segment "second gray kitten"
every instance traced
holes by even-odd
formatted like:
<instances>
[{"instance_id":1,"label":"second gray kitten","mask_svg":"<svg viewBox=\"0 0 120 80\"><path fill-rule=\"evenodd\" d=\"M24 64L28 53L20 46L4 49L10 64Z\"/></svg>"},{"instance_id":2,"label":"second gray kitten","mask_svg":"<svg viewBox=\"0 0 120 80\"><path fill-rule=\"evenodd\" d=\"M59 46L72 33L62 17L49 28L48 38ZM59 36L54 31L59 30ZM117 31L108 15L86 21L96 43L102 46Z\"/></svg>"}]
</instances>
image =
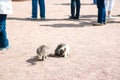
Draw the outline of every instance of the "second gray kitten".
<instances>
[{"instance_id":1,"label":"second gray kitten","mask_svg":"<svg viewBox=\"0 0 120 80\"><path fill-rule=\"evenodd\" d=\"M47 58L48 52L48 46L44 45L42 45L36 50L38 59L43 61Z\"/></svg>"}]
</instances>

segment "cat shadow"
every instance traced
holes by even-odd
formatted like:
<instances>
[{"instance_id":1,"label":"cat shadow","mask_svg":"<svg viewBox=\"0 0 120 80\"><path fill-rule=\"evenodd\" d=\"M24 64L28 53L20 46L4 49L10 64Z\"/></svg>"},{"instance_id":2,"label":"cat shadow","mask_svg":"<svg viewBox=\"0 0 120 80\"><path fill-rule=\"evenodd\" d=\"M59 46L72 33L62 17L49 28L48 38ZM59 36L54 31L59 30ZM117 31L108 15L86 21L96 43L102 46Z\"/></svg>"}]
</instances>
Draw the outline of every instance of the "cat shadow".
<instances>
[{"instance_id":1,"label":"cat shadow","mask_svg":"<svg viewBox=\"0 0 120 80\"><path fill-rule=\"evenodd\" d=\"M43 60L39 60L37 56L33 56L33 57L25 61L27 62L31 64L31 65L28 66L35 65L38 61L42 61Z\"/></svg>"},{"instance_id":2,"label":"cat shadow","mask_svg":"<svg viewBox=\"0 0 120 80\"><path fill-rule=\"evenodd\" d=\"M60 56L58 56L54 54L50 54L46 56L48 57L59 58L63 58Z\"/></svg>"}]
</instances>

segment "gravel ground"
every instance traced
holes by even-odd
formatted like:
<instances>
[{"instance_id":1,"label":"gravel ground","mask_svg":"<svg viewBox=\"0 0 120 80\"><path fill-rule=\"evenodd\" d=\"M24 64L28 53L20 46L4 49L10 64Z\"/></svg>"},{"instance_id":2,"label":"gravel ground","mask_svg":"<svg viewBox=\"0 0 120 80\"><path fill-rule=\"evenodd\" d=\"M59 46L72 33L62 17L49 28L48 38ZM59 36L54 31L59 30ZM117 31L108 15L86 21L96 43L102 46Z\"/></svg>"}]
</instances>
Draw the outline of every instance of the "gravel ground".
<instances>
[{"instance_id":1,"label":"gravel ground","mask_svg":"<svg viewBox=\"0 0 120 80\"><path fill-rule=\"evenodd\" d=\"M45 0L46 4L46 20L43 21L39 19L37 20L27 20L26 18L31 16L31 1L19 2L13 2L13 13L12 15L8 15L7 24L7 32L11 47L11 48L6 51L0 51L0 80L120 80L120 17L116 16L120 13L120 9L119 0L116 0L112 13L113 16L116 17L114 21L108 21L108 23L104 26L92 26L92 23L97 21L97 10L96 5L92 5L92 0L81 0L82 5L81 6L81 16L79 20L69 20L68 18L70 15L70 0ZM49 54L54 54L55 49L59 43L65 43L69 45L71 49L70 51L70 55L66 58L59 58L50 56L44 61L37 61L36 58L36 50L40 45L44 44L48 46L49 46Z\"/></svg>"}]
</instances>

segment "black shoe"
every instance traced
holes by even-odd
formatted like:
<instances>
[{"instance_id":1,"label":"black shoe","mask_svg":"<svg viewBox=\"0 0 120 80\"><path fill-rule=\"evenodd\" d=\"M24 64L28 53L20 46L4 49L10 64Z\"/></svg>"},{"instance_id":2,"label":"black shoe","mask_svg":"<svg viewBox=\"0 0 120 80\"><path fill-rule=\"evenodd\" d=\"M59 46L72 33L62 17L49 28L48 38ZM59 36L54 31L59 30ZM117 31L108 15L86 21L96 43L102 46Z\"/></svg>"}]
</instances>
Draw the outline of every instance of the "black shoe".
<instances>
[{"instance_id":1,"label":"black shoe","mask_svg":"<svg viewBox=\"0 0 120 80\"><path fill-rule=\"evenodd\" d=\"M72 16L70 16L69 19L74 19L74 17Z\"/></svg>"},{"instance_id":2,"label":"black shoe","mask_svg":"<svg viewBox=\"0 0 120 80\"><path fill-rule=\"evenodd\" d=\"M74 19L79 19L79 17L75 16Z\"/></svg>"}]
</instances>

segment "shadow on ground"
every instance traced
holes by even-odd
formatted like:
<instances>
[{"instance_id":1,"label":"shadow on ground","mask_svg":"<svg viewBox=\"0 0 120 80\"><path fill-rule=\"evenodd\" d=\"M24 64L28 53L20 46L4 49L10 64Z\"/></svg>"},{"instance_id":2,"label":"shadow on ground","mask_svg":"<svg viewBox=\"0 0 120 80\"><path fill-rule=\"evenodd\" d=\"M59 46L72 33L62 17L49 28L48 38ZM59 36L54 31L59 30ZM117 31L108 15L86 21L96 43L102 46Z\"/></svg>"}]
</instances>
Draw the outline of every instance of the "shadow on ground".
<instances>
[{"instance_id":1,"label":"shadow on ground","mask_svg":"<svg viewBox=\"0 0 120 80\"><path fill-rule=\"evenodd\" d=\"M28 66L34 65L37 64L35 63L39 61L37 58L37 56L33 56L33 57L25 61L27 62L31 64L31 65Z\"/></svg>"},{"instance_id":2,"label":"shadow on ground","mask_svg":"<svg viewBox=\"0 0 120 80\"><path fill-rule=\"evenodd\" d=\"M70 3L63 3L59 4L55 3L52 5L61 5L70 6L72 4ZM94 5L96 4L90 3L81 3L81 5Z\"/></svg>"},{"instance_id":3,"label":"shadow on ground","mask_svg":"<svg viewBox=\"0 0 120 80\"><path fill-rule=\"evenodd\" d=\"M38 19L36 20L31 20L27 18L23 18L15 17L8 17L7 20L14 20L27 21L65 21L63 20L71 21L71 19L67 18L57 19L53 18L55 19L51 18L53 19L46 18L45 20ZM98 17L95 15L82 15L79 20L92 20L90 19L88 18ZM76 21L78 20L73 20ZM67 16L68 16L68 15L67 14Z\"/></svg>"}]
</instances>

